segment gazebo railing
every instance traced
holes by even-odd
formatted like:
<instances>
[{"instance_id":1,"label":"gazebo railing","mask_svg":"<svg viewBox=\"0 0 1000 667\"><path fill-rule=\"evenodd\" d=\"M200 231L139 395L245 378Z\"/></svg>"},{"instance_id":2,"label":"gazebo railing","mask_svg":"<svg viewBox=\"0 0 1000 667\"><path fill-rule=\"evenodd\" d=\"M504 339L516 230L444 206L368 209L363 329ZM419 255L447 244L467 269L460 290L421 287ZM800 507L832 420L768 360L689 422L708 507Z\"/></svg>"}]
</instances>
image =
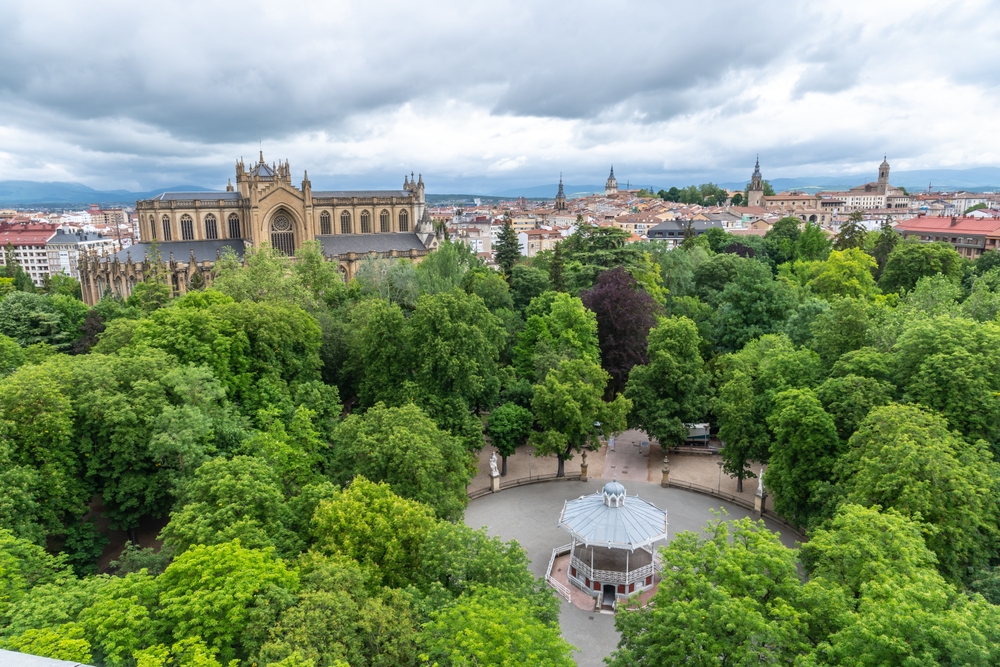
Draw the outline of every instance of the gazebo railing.
<instances>
[{"instance_id":1,"label":"gazebo railing","mask_svg":"<svg viewBox=\"0 0 1000 667\"><path fill-rule=\"evenodd\" d=\"M569 544L553 549L548 566L546 570L545 580L551 586L568 602L571 602L571 592L569 588L557 580L552 575L552 571L554 564L556 558L570 553L573 545Z\"/></svg>"},{"instance_id":2,"label":"gazebo railing","mask_svg":"<svg viewBox=\"0 0 1000 667\"><path fill-rule=\"evenodd\" d=\"M593 581L608 583L627 584L644 580L662 568L658 558L648 564L627 572L593 569L574 555L571 559L571 565L577 570L577 579L585 577Z\"/></svg>"}]
</instances>

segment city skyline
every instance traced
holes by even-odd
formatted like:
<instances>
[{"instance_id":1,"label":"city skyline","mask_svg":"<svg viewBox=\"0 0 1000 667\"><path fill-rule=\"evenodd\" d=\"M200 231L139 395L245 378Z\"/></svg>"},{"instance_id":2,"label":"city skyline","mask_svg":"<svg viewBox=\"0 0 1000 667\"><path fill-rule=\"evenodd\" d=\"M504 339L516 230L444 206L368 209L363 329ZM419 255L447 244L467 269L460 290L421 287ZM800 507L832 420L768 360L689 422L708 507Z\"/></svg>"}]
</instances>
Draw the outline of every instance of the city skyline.
<instances>
[{"instance_id":1,"label":"city skyline","mask_svg":"<svg viewBox=\"0 0 1000 667\"><path fill-rule=\"evenodd\" d=\"M446 2L361 5L296 2L280 5L248 3L237 13L222 5L121 6L100 1L84 7L58 1L0 8L4 68L0 75L0 180L76 181L98 189L148 190L187 183L215 187L240 156L290 160L298 175L351 187L393 185L411 170L426 173L431 192L484 192L551 183L561 170L569 182L588 183L614 163L633 184L746 180L759 152L769 177L864 175L887 153L896 171L1000 166L1000 97L992 67L1000 41L988 28L1000 17L1000 8L983 2L941 7L932 3L826 4L766 1L736 11L720 4L682 3L666 9L654 3L605 4L482 6ZM962 57L951 56L932 45L962 42Z\"/></svg>"}]
</instances>

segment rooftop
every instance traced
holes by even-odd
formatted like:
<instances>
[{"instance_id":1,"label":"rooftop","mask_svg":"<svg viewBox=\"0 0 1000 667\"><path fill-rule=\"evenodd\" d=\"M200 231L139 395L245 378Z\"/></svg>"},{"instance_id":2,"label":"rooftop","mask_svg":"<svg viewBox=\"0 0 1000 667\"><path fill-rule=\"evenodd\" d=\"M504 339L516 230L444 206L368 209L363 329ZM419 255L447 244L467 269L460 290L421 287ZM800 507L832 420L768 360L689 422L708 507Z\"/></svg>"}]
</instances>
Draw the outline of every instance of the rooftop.
<instances>
[{"instance_id":1,"label":"rooftop","mask_svg":"<svg viewBox=\"0 0 1000 667\"><path fill-rule=\"evenodd\" d=\"M599 492L565 502L559 522L560 526L572 534L574 538L588 546L601 546L609 548L634 550L667 538L667 512L636 496L627 496L624 486L616 482L610 482Z\"/></svg>"},{"instance_id":2,"label":"rooftop","mask_svg":"<svg viewBox=\"0 0 1000 667\"><path fill-rule=\"evenodd\" d=\"M1000 220L989 218L920 216L901 221L895 226L900 231L957 232L979 234L993 233L1000 229Z\"/></svg>"}]
</instances>

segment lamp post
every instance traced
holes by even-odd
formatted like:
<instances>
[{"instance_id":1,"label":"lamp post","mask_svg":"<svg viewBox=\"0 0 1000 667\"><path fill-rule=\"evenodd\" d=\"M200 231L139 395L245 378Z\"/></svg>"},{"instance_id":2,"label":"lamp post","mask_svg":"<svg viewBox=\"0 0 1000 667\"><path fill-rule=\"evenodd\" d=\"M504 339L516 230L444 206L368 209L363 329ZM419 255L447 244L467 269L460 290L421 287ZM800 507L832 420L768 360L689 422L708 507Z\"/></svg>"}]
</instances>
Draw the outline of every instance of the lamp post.
<instances>
[{"instance_id":1,"label":"lamp post","mask_svg":"<svg viewBox=\"0 0 1000 667\"><path fill-rule=\"evenodd\" d=\"M717 492L721 492L721 474L723 465L723 461L718 461L717 464L719 469L718 482Z\"/></svg>"}]
</instances>

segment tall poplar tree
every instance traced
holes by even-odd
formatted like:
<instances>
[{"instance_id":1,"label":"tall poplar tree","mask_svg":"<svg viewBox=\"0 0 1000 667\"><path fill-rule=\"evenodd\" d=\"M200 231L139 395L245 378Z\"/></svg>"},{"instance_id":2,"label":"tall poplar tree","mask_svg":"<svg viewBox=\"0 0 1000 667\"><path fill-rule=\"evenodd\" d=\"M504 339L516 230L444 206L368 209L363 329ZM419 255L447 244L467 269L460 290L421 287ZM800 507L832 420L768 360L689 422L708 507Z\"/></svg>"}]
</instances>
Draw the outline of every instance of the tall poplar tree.
<instances>
[{"instance_id":1,"label":"tall poplar tree","mask_svg":"<svg viewBox=\"0 0 1000 667\"><path fill-rule=\"evenodd\" d=\"M509 215L505 215L503 228L499 236L498 242L495 251L495 260L505 277L509 282L511 274L513 268L521 256L517 236L513 228Z\"/></svg>"}]
</instances>

